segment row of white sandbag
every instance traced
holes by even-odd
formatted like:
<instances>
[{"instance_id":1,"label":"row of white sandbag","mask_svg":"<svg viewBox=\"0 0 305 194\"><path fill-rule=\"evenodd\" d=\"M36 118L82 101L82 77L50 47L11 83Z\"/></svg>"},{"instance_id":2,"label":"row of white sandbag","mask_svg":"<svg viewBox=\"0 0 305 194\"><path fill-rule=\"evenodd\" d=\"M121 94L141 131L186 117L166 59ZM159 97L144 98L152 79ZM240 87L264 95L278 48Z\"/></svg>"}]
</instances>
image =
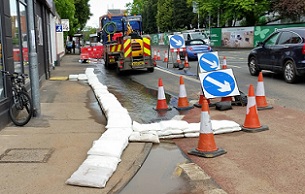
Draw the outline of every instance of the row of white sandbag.
<instances>
[{"instance_id":1,"label":"row of white sandbag","mask_svg":"<svg viewBox=\"0 0 305 194\"><path fill-rule=\"evenodd\" d=\"M66 182L67 184L101 188L105 187L107 182L115 171L119 162L121 161L121 155L128 144L130 136L132 132L132 122L127 110L121 106L113 94L109 93L106 86L99 82L98 78L94 73L94 68L87 68L85 73L87 77L89 85L92 87L100 105L107 117L107 129L98 140L94 141L92 146L87 153L87 157L85 160Z\"/></svg>"}]
</instances>

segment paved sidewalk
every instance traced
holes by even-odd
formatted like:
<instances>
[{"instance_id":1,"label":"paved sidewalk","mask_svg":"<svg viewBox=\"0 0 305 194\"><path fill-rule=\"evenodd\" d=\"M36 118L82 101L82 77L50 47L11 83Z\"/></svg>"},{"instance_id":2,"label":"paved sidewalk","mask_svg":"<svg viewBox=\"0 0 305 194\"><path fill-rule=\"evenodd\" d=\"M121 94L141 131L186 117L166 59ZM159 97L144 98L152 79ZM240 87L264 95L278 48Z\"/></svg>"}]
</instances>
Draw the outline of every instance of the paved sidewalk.
<instances>
[{"instance_id":1,"label":"paved sidewalk","mask_svg":"<svg viewBox=\"0 0 305 194\"><path fill-rule=\"evenodd\" d=\"M86 82L75 81L75 82L66 80L70 74L79 74L84 73L86 68L94 66L87 64L78 63L79 55L66 55L61 62L55 69L51 71L51 79L43 82L40 90L41 114L40 118L33 118L25 127L16 127L12 123L0 131L0 176L1 182L0 193L13 194L29 193L33 194L74 193L114 193L120 190L138 170L148 154L151 148L152 144L148 143L130 143L123 153L122 160L116 171L109 180L104 189L100 189L67 185L66 186L65 182L87 157L86 153L92 146L93 141L98 139L105 130L106 120L90 87Z\"/></svg>"}]
</instances>

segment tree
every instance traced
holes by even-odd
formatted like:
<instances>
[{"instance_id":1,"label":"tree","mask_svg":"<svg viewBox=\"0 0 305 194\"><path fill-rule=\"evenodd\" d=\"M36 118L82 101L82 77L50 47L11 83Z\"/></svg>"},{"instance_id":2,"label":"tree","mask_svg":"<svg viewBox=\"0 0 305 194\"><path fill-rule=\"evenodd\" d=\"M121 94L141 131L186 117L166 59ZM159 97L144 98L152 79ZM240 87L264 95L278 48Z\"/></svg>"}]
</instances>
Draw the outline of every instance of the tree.
<instances>
[{"instance_id":1,"label":"tree","mask_svg":"<svg viewBox=\"0 0 305 194\"><path fill-rule=\"evenodd\" d=\"M158 0L157 7L157 14L156 18L157 22L157 26L159 27L159 31L164 32L165 32L169 31L173 29L173 8L172 6L174 2L174 0Z\"/></svg>"},{"instance_id":2,"label":"tree","mask_svg":"<svg viewBox=\"0 0 305 194\"><path fill-rule=\"evenodd\" d=\"M276 11L278 11L281 16L281 18L287 18L292 20L293 21L299 21L301 16L304 16L305 14L305 1L301 0L273 0L273 4L275 12Z\"/></svg>"},{"instance_id":3,"label":"tree","mask_svg":"<svg viewBox=\"0 0 305 194\"><path fill-rule=\"evenodd\" d=\"M72 36L77 32L78 32L84 28L86 24L87 21L92 14L90 12L90 5L88 4L89 0L54 0L57 12L61 18L62 19L69 19L70 30L69 32L65 32L65 36L70 35L68 36Z\"/></svg>"},{"instance_id":4,"label":"tree","mask_svg":"<svg viewBox=\"0 0 305 194\"><path fill-rule=\"evenodd\" d=\"M173 28L177 30L182 29L189 29L191 25L192 26L196 26L194 22L193 18L196 18L196 15L191 11L193 10L191 6L187 4L185 0L174 0L173 9Z\"/></svg>"}]
</instances>

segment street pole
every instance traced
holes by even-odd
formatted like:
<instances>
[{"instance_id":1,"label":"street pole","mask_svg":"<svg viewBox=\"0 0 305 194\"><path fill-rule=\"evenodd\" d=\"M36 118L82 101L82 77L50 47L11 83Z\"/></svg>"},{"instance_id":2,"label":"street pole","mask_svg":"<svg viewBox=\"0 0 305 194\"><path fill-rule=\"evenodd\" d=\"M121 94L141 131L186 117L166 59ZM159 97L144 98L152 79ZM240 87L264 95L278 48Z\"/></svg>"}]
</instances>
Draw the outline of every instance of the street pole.
<instances>
[{"instance_id":1,"label":"street pole","mask_svg":"<svg viewBox=\"0 0 305 194\"><path fill-rule=\"evenodd\" d=\"M199 8L198 10L198 27L197 25L198 29L200 28L199 19Z\"/></svg>"},{"instance_id":2,"label":"street pole","mask_svg":"<svg viewBox=\"0 0 305 194\"><path fill-rule=\"evenodd\" d=\"M31 93L33 104L34 112L33 116L35 117L39 117L41 113L40 104L39 82L38 63L36 48L35 29L35 22L34 17L35 19L34 10L34 5L33 0L29 0L27 1L27 5L28 13L27 11L28 21L28 27L29 47L29 59L30 77L31 89Z\"/></svg>"}]
</instances>

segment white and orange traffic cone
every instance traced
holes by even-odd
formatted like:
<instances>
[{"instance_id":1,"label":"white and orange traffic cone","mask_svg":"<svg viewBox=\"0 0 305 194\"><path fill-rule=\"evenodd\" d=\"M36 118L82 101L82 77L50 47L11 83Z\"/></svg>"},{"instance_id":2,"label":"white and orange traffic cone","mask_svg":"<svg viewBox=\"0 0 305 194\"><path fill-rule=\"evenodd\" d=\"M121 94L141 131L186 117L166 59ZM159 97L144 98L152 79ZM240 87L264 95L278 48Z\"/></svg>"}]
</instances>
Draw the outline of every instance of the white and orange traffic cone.
<instances>
[{"instance_id":1,"label":"white and orange traffic cone","mask_svg":"<svg viewBox=\"0 0 305 194\"><path fill-rule=\"evenodd\" d=\"M188 59L187 52L185 52L184 66L184 68L189 68L190 67Z\"/></svg>"},{"instance_id":2,"label":"white and orange traffic cone","mask_svg":"<svg viewBox=\"0 0 305 194\"><path fill-rule=\"evenodd\" d=\"M181 63L180 54L178 50L177 55L176 63L180 64Z\"/></svg>"},{"instance_id":3,"label":"white and orange traffic cone","mask_svg":"<svg viewBox=\"0 0 305 194\"><path fill-rule=\"evenodd\" d=\"M187 97L185 86L183 78L183 76L180 76L180 86L178 102L176 107L174 107L178 110L188 110L193 108L193 105L190 105Z\"/></svg>"},{"instance_id":4,"label":"white and orange traffic cone","mask_svg":"<svg viewBox=\"0 0 305 194\"><path fill-rule=\"evenodd\" d=\"M164 53L164 58L163 62L168 62L168 58L169 56L167 50L165 50Z\"/></svg>"},{"instance_id":5,"label":"white and orange traffic cone","mask_svg":"<svg viewBox=\"0 0 305 194\"><path fill-rule=\"evenodd\" d=\"M260 72L258 78L257 86L256 91L256 99L257 109L260 110L272 109L273 107L269 105L268 104L266 100L265 93L264 85L263 76L262 72Z\"/></svg>"},{"instance_id":6,"label":"white and orange traffic cone","mask_svg":"<svg viewBox=\"0 0 305 194\"><path fill-rule=\"evenodd\" d=\"M155 109L156 111L160 111L171 110L171 109L167 104L164 91L163 83L161 78L159 78L158 85L158 99L157 104Z\"/></svg>"},{"instance_id":7,"label":"white and orange traffic cone","mask_svg":"<svg viewBox=\"0 0 305 194\"><path fill-rule=\"evenodd\" d=\"M157 60L157 52L155 48L154 51L153 60Z\"/></svg>"},{"instance_id":8,"label":"white and orange traffic cone","mask_svg":"<svg viewBox=\"0 0 305 194\"><path fill-rule=\"evenodd\" d=\"M222 69L227 69L227 67L226 56L224 56L223 60Z\"/></svg>"},{"instance_id":9,"label":"white and orange traffic cone","mask_svg":"<svg viewBox=\"0 0 305 194\"><path fill-rule=\"evenodd\" d=\"M217 148L215 141L214 136L212 129L212 124L210 119L209 110L209 106L207 101L204 97L202 104L201 115L200 132L198 144L197 148L194 148L190 151L187 153L194 155L207 158L212 158L226 153L226 151L221 148Z\"/></svg>"},{"instance_id":10,"label":"white and orange traffic cone","mask_svg":"<svg viewBox=\"0 0 305 194\"><path fill-rule=\"evenodd\" d=\"M202 104L205 97L202 90L200 90L200 94L198 102L194 104L195 107L200 108L202 107ZM209 106L210 107L211 106L210 101L211 100L207 99Z\"/></svg>"},{"instance_id":11,"label":"white and orange traffic cone","mask_svg":"<svg viewBox=\"0 0 305 194\"><path fill-rule=\"evenodd\" d=\"M242 127L242 130L246 132L257 132L267 130L269 129L268 126L264 125L264 126L260 124L256 103L254 91L254 88L252 84L250 84L248 94L247 110L246 117L244 123Z\"/></svg>"},{"instance_id":12,"label":"white and orange traffic cone","mask_svg":"<svg viewBox=\"0 0 305 194\"><path fill-rule=\"evenodd\" d=\"M160 61L161 60L160 51L158 49L157 54L157 59L156 60Z\"/></svg>"}]
</instances>

